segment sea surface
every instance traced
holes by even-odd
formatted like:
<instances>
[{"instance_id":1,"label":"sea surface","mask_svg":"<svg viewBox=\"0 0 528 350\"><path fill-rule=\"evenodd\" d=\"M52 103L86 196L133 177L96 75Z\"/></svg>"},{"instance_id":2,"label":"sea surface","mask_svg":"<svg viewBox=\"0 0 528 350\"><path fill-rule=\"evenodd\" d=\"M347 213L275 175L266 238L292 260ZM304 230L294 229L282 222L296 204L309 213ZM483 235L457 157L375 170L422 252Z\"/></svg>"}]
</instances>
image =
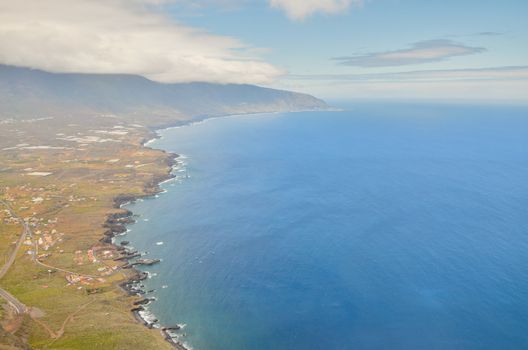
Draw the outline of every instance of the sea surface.
<instances>
[{"instance_id":1,"label":"sea surface","mask_svg":"<svg viewBox=\"0 0 528 350\"><path fill-rule=\"evenodd\" d=\"M528 109L520 107L381 103L349 105L346 111L253 115L214 119L195 125L165 130L150 146L182 154L176 178L162 185L167 192L128 206L139 217L124 239L152 258L162 258L162 263L145 269L151 273L144 289L156 289L146 296L158 298L148 307L164 325L185 324L181 338L196 350L368 350L372 349L411 350L457 349L516 350L528 349Z\"/></svg>"}]
</instances>

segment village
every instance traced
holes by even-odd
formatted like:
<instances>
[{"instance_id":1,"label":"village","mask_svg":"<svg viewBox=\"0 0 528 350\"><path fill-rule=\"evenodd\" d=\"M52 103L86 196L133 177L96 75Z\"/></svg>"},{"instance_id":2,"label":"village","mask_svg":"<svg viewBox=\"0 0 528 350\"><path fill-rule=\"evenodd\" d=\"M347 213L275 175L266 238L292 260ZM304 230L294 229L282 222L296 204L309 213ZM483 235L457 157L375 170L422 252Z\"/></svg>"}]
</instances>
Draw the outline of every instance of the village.
<instances>
[{"instance_id":1,"label":"village","mask_svg":"<svg viewBox=\"0 0 528 350\"><path fill-rule=\"evenodd\" d=\"M71 252L65 252L61 245L64 241L64 233L58 231L59 221L58 217L50 218L38 217L33 215L21 218L13 215L12 211L8 209L2 209L2 223L10 226L20 226L22 222L29 226L31 234L26 234L23 244L26 248L25 253L29 256L38 264L47 268L49 273L63 272L68 286L75 286L79 289L105 283L105 277L110 276L123 268L127 269L137 265L152 265L160 261L156 259L141 259L142 253L125 249L123 244L119 247L101 242L85 250L75 250L72 258L74 264L78 267L86 267L91 270L96 269L96 274L90 275L85 273L70 271L63 268L54 266L48 261L56 255L71 255ZM19 209L24 211L33 210L38 210L38 206L45 202L58 198L55 194L56 186L49 188L32 188L28 185L23 185L13 189L5 187L4 199L8 203L15 203L18 199L11 193L39 193L40 197L33 197L29 200L17 202L24 204ZM71 195L66 198L64 207L68 207L70 203L87 201L85 197L78 198ZM11 245L15 245L17 241L12 241ZM44 284L42 288L48 288ZM94 197L89 199L96 200Z\"/></svg>"},{"instance_id":2,"label":"village","mask_svg":"<svg viewBox=\"0 0 528 350\"><path fill-rule=\"evenodd\" d=\"M171 163L166 153L143 147L143 143L152 133L139 124L129 125L111 116L100 116L92 119L88 128L81 119L78 123L65 123L59 118L36 118L24 123L13 121L4 124L0 133L0 259L4 264L4 275L0 277L0 287L17 301L15 307L0 298L0 335L3 343L21 346L29 342L35 347L72 342L86 343L78 338L78 334L98 334L112 329L115 337L108 338L109 344L130 342L143 348L170 348L169 344L153 330L146 329L136 321L130 310L138 307L134 303L144 298L139 291L123 289L130 280L138 279L134 266L155 264L160 260L144 258L142 253L124 246L112 245L114 230L125 231L123 222L109 224L108 220L115 215L125 213L114 201L119 197L140 197L154 193L157 183L169 174ZM83 321L83 315L89 314L91 321ZM85 348L89 350L94 343L87 342Z\"/></svg>"}]
</instances>

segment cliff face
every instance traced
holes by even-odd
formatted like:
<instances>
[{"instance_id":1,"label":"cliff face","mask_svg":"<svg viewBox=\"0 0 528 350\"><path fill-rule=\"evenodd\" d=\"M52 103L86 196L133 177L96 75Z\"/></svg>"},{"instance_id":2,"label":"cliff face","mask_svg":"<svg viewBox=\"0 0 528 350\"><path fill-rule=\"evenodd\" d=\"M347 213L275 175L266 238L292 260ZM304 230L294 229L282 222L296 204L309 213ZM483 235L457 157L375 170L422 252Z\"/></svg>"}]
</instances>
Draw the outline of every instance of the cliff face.
<instances>
[{"instance_id":1,"label":"cliff face","mask_svg":"<svg viewBox=\"0 0 528 350\"><path fill-rule=\"evenodd\" d=\"M242 113L294 111L305 110L320 110L328 107L325 102L309 95L286 91L277 90L250 85L195 83L165 84L154 82L139 76L129 75L56 74L36 70L0 65L0 118L31 118L55 115L112 114L134 118L140 116L157 116L163 119L186 119L207 116Z\"/></svg>"}]
</instances>

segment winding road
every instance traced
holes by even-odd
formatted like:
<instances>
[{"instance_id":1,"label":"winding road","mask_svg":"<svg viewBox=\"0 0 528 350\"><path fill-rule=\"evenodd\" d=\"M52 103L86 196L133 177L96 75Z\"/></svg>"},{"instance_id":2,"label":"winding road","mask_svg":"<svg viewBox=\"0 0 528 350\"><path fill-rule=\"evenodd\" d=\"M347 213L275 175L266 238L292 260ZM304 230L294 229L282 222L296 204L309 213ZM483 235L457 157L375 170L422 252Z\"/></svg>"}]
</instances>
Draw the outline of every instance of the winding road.
<instances>
[{"instance_id":1,"label":"winding road","mask_svg":"<svg viewBox=\"0 0 528 350\"><path fill-rule=\"evenodd\" d=\"M27 312L29 310L27 306L22 303L12 295L4 289L0 288L0 297L7 301L13 308L17 314L23 314Z\"/></svg>"},{"instance_id":2,"label":"winding road","mask_svg":"<svg viewBox=\"0 0 528 350\"><path fill-rule=\"evenodd\" d=\"M4 265L0 270L0 279L2 279L11 267L15 260L19 250L23 243L26 236L31 234L30 228L26 222L25 222L14 213L9 204L2 200L0 200L0 203L4 205L9 211L11 215L19 220L23 225L23 229L22 233L16 243L15 248L11 253L8 259ZM22 303L7 291L0 287L0 297L7 301L14 309L18 314L22 314L28 312L28 307Z\"/></svg>"},{"instance_id":3,"label":"winding road","mask_svg":"<svg viewBox=\"0 0 528 350\"><path fill-rule=\"evenodd\" d=\"M33 240L33 234L29 225L29 224L17 215L6 201L0 199L0 204L6 207L12 217L16 218L23 226L23 230L16 243L15 247L9 256L5 264L0 269L0 280L4 277L13 264L20 249L26 238ZM0 297L8 302L18 314L28 313L30 309L11 294L2 288L0 286ZM38 243L34 242L35 245L34 250L31 255L31 259L37 264L46 268L55 270L67 273L94 279L101 276L97 276L75 272L49 265L42 262L37 258L38 254Z\"/></svg>"}]
</instances>

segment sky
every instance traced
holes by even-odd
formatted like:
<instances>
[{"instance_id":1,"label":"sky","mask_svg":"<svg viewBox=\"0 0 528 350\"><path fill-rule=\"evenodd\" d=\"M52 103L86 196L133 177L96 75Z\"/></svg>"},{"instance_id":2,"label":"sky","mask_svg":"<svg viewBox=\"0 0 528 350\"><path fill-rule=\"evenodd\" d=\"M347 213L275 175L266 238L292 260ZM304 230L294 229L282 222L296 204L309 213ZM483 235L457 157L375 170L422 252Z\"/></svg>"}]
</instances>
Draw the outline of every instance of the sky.
<instances>
[{"instance_id":1,"label":"sky","mask_svg":"<svg viewBox=\"0 0 528 350\"><path fill-rule=\"evenodd\" d=\"M219 83L247 83L309 93L327 99L421 99L503 101L528 104L528 1L520 0L263 0L0 0L0 63L41 69L53 72L116 73L136 74L164 83L199 81Z\"/></svg>"}]
</instances>

